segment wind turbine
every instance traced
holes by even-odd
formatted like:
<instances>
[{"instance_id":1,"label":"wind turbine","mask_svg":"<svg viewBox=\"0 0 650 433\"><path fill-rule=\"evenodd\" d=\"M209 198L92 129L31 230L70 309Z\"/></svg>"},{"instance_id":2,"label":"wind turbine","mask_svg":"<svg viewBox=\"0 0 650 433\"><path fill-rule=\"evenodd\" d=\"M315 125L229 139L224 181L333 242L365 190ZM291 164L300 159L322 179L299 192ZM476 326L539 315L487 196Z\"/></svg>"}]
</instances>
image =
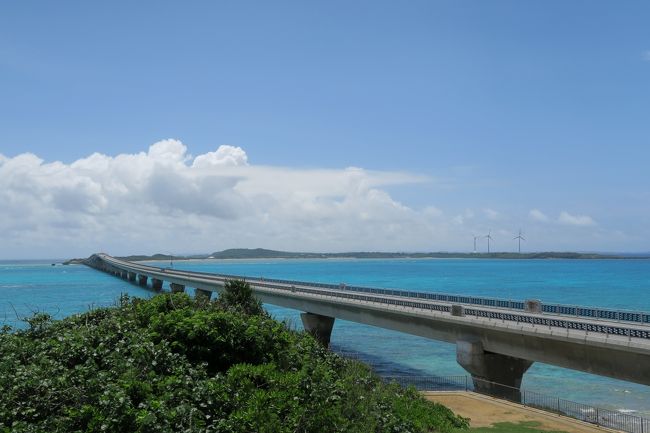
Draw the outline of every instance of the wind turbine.
<instances>
[{"instance_id":1,"label":"wind turbine","mask_svg":"<svg viewBox=\"0 0 650 433\"><path fill-rule=\"evenodd\" d=\"M526 240L522 235L521 228L519 231L519 235L516 237L512 239L514 240L518 240L518 253L521 254L521 241L524 240L524 241Z\"/></svg>"},{"instance_id":2,"label":"wind turbine","mask_svg":"<svg viewBox=\"0 0 650 433\"><path fill-rule=\"evenodd\" d=\"M487 245L487 249L488 255L490 252L490 241L492 240L491 233L491 229L488 233L488 235L484 236L487 240L488 241Z\"/></svg>"},{"instance_id":3,"label":"wind turbine","mask_svg":"<svg viewBox=\"0 0 650 433\"><path fill-rule=\"evenodd\" d=\"M473 252L476 253L477 251L476 241L482 237L480 236L473 236L474 242L474 248Z\"/></svg>"},{"instance_id":4,"label":"wind turbine","mask_svg":"<svg viewBox=\"0 0 650 433\"><path fill-rule=\"evenodd\" d=\"M169 267L173 269L173 261L174 257L172 253L170 251L166 250L165 252L169 257L170 262Z\"/></svg>"}]
</instances>

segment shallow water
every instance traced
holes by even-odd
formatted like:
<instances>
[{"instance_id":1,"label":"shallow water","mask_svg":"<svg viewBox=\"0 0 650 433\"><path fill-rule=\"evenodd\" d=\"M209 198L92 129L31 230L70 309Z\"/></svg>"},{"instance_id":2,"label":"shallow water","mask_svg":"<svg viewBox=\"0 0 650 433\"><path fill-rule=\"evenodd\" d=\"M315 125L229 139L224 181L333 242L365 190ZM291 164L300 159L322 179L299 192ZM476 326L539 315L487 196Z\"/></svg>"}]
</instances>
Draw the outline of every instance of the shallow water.
<instances>
[{"instance_id":1,"label":"shallow water","mask_svg":"<svg viewBox=\"0 0 650 433\"><path fill-rule=\"evenodd\" d=\"M172 266L182 269L252 276L350 284L497 297L509 299L539 299L547 303L576 304L650 311L650 260L479 260L461 259L376 260L325 260L176 261ZM152 292L84 266L50 266L50 262L0 262L0 322L20 326L20 317L35 311L43 311L60 318L92 307L113 305L121 292L149 298ZM378 372L389 375L410 374L463 375L467 373L455 362L455 349L453 345L341 320L336 320L331 342L341 350L356 352L365 360L373 364ZM610 379L542 364L536 362L524 377L523 387L542 393L597 406L628 411L650 416L650 387ZM267 305L267 309L278 319L289 320L296 329L302 328L298 311ZM156 265L170 266L168 262Z\"/></svg>"}]
</instances>

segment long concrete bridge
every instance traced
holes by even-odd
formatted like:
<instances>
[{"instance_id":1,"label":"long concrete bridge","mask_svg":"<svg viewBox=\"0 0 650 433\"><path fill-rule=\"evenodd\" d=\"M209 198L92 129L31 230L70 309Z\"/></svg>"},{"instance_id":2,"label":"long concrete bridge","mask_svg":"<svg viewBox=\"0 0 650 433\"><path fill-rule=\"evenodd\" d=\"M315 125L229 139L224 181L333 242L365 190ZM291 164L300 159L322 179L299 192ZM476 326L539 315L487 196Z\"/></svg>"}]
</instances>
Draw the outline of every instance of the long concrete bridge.
<instances>
[{"instance_id":1,"label":"long concrete bridge","mask_svg":"<svg viewBox=\"0 0 650 433\"><path fill-rule=\"evenodd\" d=\"M150 281L153 290L162 290L163 282L168 282L172 292L184 291L186 287L193 287L197 296L210 298L213 292L221 292L228 279L245 279L262 302L303 311L301 317L305 329L327 346L335 318L371 325L456 344L458 363L472 375L476 389L490 393L499 393L492 382L519 388L524 373L536 361L614 378L650 385L650 314L606 309L544 304L537 300L513 301L465 296L360 287L214 274L155 267L117 259L105 254L95 254L85 261L87 265L144 286Z\"/></svg>"}]
</instances>

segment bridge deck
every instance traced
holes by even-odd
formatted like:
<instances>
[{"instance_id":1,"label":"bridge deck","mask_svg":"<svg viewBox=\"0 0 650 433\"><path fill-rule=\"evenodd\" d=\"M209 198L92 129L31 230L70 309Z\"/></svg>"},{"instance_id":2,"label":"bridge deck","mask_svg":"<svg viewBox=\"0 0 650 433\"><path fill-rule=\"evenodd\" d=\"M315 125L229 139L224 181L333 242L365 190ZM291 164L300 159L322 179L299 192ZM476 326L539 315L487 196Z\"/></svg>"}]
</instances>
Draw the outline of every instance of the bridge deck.
<instances>
[{"instance_id":1,"label":"bridge deck","mask_svg":"<svg viewBox=\"0 0 650 433\"><path fill-rule=\"evenodd\" d=\"M423 296L401 296L399 291L389 291L381 289L360 291L347 286L245 277L260 301L327 317L343 319L453 343L462 343L465 351L469 344L479 344L483 353L491 353L515 359L537 361L650 385L650 325L646 323L577 317L545 312L537 313L500 307L433 300ZM204 290L220 292L227 280L241 277L161 268L120 260L102 254L93 256L86 264L109 271L136 274L157 280L156 287L163 281Z\"/></svg>"},{"instance_id":2,"label":"bridge deck","mask_svg":"<svg viewBox=\"0 0 650 433\"><path fill-rule=\"evenodd\" d=\"M452 306L460 303L437 301L394 295L387 295L369 292L358 292L345 286L295 281L285 282L269 279L188 271L166 268L162 268L124 261L106 256L104 260L115 265L163 279L177 278L186 280L188 286L197 285L207 289L220 290L209 286L213 283L221 284L228 279L237 278L244 279L257 291L275 292L295 297L328 298L330 302L359 303L365 305L378 304L390 309L439 317L451 314ZM650 344L650 325L625 321L547 313L530 313L515 309L459 304L464 306L464 318L486 326L506 328L512 330L528 330L556 335L569 336L608 341L612 343L644 347ZM459 321L461 316L455 316Z\"/></svg>"}]
</instances>

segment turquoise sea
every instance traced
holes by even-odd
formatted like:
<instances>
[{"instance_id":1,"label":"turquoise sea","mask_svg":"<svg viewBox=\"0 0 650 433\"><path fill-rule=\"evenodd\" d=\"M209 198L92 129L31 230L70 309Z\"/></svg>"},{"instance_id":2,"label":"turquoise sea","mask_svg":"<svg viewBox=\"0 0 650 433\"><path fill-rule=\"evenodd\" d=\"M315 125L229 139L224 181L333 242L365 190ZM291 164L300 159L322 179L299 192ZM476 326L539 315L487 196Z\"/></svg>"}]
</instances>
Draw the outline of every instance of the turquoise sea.
<instances>
[{"instance_id":1,"label":"turquoise sea","mask_svg":"<svg viewBox=\"0 0 650 433\"><path fill-rule=\"evenodd\" d=\"M441 259L387 260L328 259L314 260L176 261L173 268L251 276L361 285L477 295L513 299L540 299L545 302L650 311L650 260L539 260ZM51 266L52 261L0 261L0 323L22 327L20 318L38 310L60 318L95 307L114 304L121 292L143 297L152 296L152 292L127 282L81 265ZM337 320L332 337L332 344L342 351L356 352L380 373L387 375L463 375L467 373L455 362L455 346L448 344L354 323ZM627 411L650 417L650 387L610 379L539 363L535 363L524 377L523 387L553 396L606 408ZM301 328L298 311L267 305L267 309L278 319L289 321L296 329ZM157 266L170 266L170 262L158 262Z\"/></svg>"}]
</instances>

